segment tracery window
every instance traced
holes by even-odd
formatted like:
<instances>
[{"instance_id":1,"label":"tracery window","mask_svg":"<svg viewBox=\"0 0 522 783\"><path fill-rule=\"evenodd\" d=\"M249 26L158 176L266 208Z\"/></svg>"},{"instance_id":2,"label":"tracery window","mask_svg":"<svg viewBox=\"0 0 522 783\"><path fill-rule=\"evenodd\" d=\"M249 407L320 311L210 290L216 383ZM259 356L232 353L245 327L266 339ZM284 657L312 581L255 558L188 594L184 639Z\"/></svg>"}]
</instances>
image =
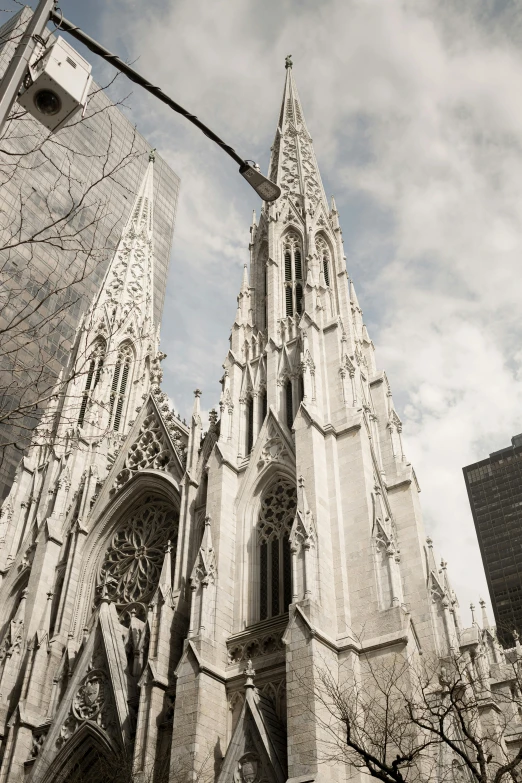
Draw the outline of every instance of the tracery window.
<instances>
[{"instance_id":1,"label":"tracery window","mask_svg":"<svg viewBox=\"0 0 522 783\"><path fill-rule=\"evenodd\" d=\"M95 342L90 356L87 374L78 420L78 426L83 427L87 405L93 390L97 387L103 366L106 347L104 339L98 338Z\"/></svg>"},{"instance_id":2,"label":"tracery window","mask_svg":"<svg viewBox=\"0 0 522 783\"><path fill-rule=\"evenodd\" d=\"M108 597L120 607L137 602L148 604L158 585L167 546L169 542L175 556L178 531L179 515L170 503L148 496L125 520L114 533L103 559L98 578L98 586L103 585L107 591Z\"/></svg>"},{"instance_id":3,"label":"tracery window","mask_svg":"<svg viewBox=\"0 0 522 783\"><path fill-rule=\"evenodd\" d=\"M330 285L330 255L327 243L321 236L317 237L315 242L318 256L319 263L322 268L325 284L328 288Z\"/></svg>"},{"instance_id":4,"label":"tracery window","mask_svg":"<svg viewBox=\"0 0 522 783\"><path fill-rule=\"evenodd\" d=\"M130 370L133 357L133 351L130 343L124 343L119 347L112 383L110 401L110 416L112 429L116 431L120 429L126 394L129 383Z\"/></svg>"},{"instance_id":5,"label":"tracery window","mask_svg":"<svg viewBox=\"0 0 522 783\"><path fill-rule=\"evenodd\" d=\"M300 315L302 311L303 287L303 275L302 252L300 240L295 234L287 234L285 238L284 247L284 281L285 303L286 316L292 316L296 313Z\"/></svg>"},{"instance_id":6,"label":"tracery window","mask_svg":"<svg viewBox=\"0 0 522 783\"><path fill-rule=\"evenodd\" d=\"M260 567L260 620L280 615L287 611L292 598L291 554L289 538L297 507L297 495L295 485L285 478L279 478L272 484L262 500L258 526L259 561Z\"/></svg>"}]
</instances>

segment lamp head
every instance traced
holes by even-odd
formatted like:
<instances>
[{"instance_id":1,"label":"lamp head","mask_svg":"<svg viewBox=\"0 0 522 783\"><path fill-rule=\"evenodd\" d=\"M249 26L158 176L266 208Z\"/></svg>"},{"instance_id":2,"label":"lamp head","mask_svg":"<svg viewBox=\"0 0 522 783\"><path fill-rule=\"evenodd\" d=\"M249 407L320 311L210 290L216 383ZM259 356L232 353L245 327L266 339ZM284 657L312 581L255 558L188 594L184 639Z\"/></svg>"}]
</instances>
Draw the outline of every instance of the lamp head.
<instances>
[{"instance_id":1,"label":"lamp head","mask_svg":"<svg viewBox=\"0 0 522 783\"><path fill-rule=\"evenodd\" d=\"M239 169L240 174L244 177L263 200L269 202L275 201L281 194L281 190L279 186L263 175L255 164L251 165L246 161Z\"/></svg>"}]
</instances>

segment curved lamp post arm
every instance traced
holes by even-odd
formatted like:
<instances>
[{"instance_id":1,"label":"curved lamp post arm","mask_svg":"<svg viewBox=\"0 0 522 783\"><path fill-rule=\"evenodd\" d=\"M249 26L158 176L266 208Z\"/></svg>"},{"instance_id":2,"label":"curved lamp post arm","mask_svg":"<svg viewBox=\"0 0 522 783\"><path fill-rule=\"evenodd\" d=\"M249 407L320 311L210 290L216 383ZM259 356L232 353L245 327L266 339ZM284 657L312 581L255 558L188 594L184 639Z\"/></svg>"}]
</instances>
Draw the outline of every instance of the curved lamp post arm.
<instances>
[{"instance_id":1,"label":"curved lamp post arm","mask_svg":"<svg viewBox=\"0 0 522 783\"><path fill-rule=\"evenodd\" d=\"M50 13L50 20L54 22L59 30L68 33L83 44L91 51L101 57L127 76L132 81L139 85L185 118L201 130L205 135L219 146L240 166L239 171L264 201L274 201L282 194L279 186L264 176L257 168L239 156L231 146L227 144L193 114L189 112L168 96L158 87L152 84L117 56L106 49L79 28L53 9Z\"/></svg>"}]
</instances>

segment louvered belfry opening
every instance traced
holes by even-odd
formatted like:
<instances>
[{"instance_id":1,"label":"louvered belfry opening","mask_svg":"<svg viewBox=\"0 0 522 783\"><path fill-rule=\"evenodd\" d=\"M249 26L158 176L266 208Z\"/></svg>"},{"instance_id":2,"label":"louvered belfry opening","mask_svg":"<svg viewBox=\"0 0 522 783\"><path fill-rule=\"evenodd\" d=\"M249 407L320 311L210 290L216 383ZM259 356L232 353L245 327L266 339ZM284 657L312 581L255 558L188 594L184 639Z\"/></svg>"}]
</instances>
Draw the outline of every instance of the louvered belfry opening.
<instances>
[{"instance_id":1,"label":"louvered belfry opening","mask_svg":"<svg viewBox=\"0 0 522 783\"><path fill-rule=\"evenodd\" d=\"M291 428L293 424L294 417L293 412L293 393L292 384L291 380L287 380L284 387L285 391L286 422L288 427Z\"/></svg>"},{"instance_id":2,"label":"louvered belfry opening","mask_svg":"<svg viewBox=\"0 0 522 783\"><path fill-rule=\"evenodd\" d=\"M254 441L254 401L252 397L249 397L247 404L247 454L250 454L252 450Z\"/></svg>"},{"instance_id":3,"label":"louvered belfry opening","mask_svg":"<svg viewBox=\"0 0 522 783\"><path fill-rule=\"evenodd\" d=\"M269 488L262 500L258 530L260 580L260 620L280 615L287 611L292 598L292 588L290 534L295 516L297 505L296 487L287 479L280 477Z\"/></svg>"},{"instance_id":4,"label":"louvered belfry opening","mask_svg":"<svg viewBox=\"0 0 522 783\"><path fill-rule=\"evenodd\" d=\"M84 390L82 398L78 420L78 426L83 428L88 403L94 390L98 384L103 366L106 347L104 340L100 338L94 344L90 357Z\"/></svg>"},{"instance_id":5,"label":"louvered belfry opening","mask_svg":"<svg viewBox=\"0 0 522 783\"><path fill-rule=\"evenodd\" d=\"M294 234L287 234L284 241L284 276L285 298L285 312L286 316L301 315L302 311L303 289L303 269L301 244L299 238Z\"/></svg>"},{"instance_id":6,"label":"louvered belfry opening","mask_svg":"<svg viewBox=\"0 0 522 783\"><path fill-rule=\"evenodd\" d=\"M112 381L110 403L110 415L112 430L119 431L121 427L127 390L129 385L131 366L133 355L132 347L128 342L119 348Z\"/></svg>"}]
</instances>

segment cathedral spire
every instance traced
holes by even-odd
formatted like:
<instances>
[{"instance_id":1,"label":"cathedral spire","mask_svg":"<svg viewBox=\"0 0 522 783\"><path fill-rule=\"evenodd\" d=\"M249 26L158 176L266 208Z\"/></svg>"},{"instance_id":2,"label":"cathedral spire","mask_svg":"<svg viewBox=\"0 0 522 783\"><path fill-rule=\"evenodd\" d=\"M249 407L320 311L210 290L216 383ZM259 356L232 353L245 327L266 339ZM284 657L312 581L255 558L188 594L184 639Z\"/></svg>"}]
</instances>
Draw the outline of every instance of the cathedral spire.
<instances>
[{"instance_id":1,"label":"cathedral spire","mask_svg":"<svg viewBox=\"0 0 522 783\"><path fill-rule=\"evenodd\" d=\"M141 324L147 321L152 325L153 317L153 220L154 150L149 153L148 165L134 200L129 216L125 225L115 254L108 268L98 296L93 304L93 313L105 307L109 319L121 322L134 310Z\"/></svg>"},{"instance_id":2,"label":"cathedral spire","mask_svg":"<svg viewBox=\"0 0 522 783\"><path fill-rule=\"evenodd\" d=\"M269 178L281 187L283 197L277 202L279 206L286 197L298 202L300 207L315 209L320 200L329 212L328 206L310 134L307 128L301 103L293 75L291 58L286 57L286 78L278 125L271 153L269 172Z\"/></svg>"}]
</instances>

